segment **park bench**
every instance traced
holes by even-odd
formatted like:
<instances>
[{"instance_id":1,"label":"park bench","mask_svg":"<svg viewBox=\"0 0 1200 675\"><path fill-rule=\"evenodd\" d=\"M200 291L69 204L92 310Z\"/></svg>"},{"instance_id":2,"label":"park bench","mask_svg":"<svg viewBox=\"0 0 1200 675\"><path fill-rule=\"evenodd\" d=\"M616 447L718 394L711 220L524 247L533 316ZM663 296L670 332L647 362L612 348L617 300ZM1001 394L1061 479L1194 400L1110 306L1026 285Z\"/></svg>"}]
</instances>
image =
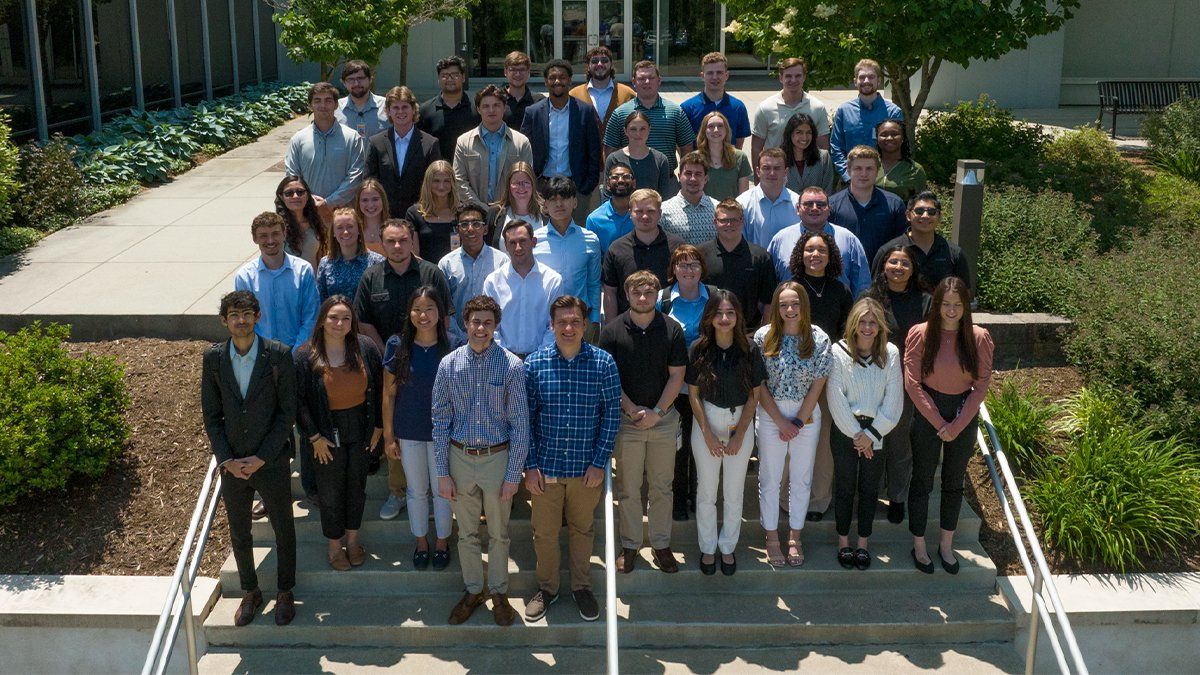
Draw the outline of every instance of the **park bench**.
<instances>
[{"instance_id":1,"label":"park bench","mask_svg":"<svg viewBox=\"0 0 1200 675\"><path fill-rule=\"evenodd\" d=\"M1185 91L1189 97L1200 98L1200 80L1130 80L1114 81L1097 81L1100 103L1100 110L1097 122L1098 126L1102 124L1104 112L1112 111L1111 137L1116 138L1116 120L1118 113L1131 113L1160 112L1180 98L1181 91Z\"/></svg>"}]
</instances>

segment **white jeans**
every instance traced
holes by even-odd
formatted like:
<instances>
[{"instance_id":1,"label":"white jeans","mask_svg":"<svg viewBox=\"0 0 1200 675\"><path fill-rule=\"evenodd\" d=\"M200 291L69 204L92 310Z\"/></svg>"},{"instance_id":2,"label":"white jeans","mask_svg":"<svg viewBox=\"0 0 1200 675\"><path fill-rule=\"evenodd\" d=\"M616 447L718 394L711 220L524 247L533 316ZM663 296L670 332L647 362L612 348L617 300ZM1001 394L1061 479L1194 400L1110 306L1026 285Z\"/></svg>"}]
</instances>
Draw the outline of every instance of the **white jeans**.
<instances>
[{"instance_id":1,"label":"white jeans","mask_svg":"<svg viewBox=\"0 0 1200 675\"><path fill-rule=\"evenodd\" d=\"M702 554L713 554L719 548L722 554L733 554L739 539L744 495L744 484L754 439L753 428L748 429L736 454L714 457L709 451L699 424L694 422L691 434L691 446L696 465L697 479L696 518L699 546ZM732 410L704 402L704 411L710 427L719 440L727 442L731 434L730 429L736 424L742 413L742 405ZM719 537L718 531L716 497L723 472L723 517Z\"/></svg>"},{"instance_id":2,"label":"white jeans","mask_svg":"<svg viewBox=\"0 0 1200 675\"><path fill-rule=\"evenodd\" d=\"M453 517L449 501L437 494L438 481L433 451L433 443L429 442L400 439L401 451L401 459L407 480L407 488L406 499L411 531L414 536L419 538L427 535L429 527L429 497L432 491L433 497L435 532L439 539L449 538L452 530Z\"/></svg>"},{"instance_id":3,"label":"white jeans","mask_svg":"<svg viewBox=\"0 0 1200 675\"><path fill-rule=\"evenodd\" d=\"M814 407L812 414L812 423L806 424L790 442L780 440L778 427L761 406L757 410L757 438L759 450L759 481L760 521L765 531L778 530L779 512L779 496L783 471L786 463L790 474L789 487L789 522L791 529L801 530L804 525L810 497L817 442L819 437L821 416L819 407ZM801 401L776 401L777 406L784 418L794 418L802 405Z\"/></svg>"}]
</instances>

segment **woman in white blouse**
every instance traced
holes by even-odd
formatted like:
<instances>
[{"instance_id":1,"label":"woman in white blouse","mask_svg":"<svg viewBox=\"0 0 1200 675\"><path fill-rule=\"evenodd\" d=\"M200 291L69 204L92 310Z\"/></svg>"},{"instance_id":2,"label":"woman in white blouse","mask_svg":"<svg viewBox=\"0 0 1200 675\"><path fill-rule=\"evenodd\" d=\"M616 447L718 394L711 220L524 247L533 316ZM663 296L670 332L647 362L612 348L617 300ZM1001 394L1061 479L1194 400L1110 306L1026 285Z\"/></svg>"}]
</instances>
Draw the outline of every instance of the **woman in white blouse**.
<instances>
[{"instance_id":1,"label":"woman in white blouse","mask_svg":"<svg viewBox=\"0 0 1200 675\"><path fill-rule=\"evenodd\" d=\"M833 362L827 386L828 408L834 423L830 439L833 458L835 483L834 504L836 527L839 538L837 559L842 568L866 570L871 562L868 544L872 529L881 474L884 466L883 438L897 423L903 408L903 379L898 349L888 342L888 332L884 309L875 299L863 298L853 306L848 317L844 336L832 349ZM856 495L858 502L857 549L850 548L849 536Z\"/></svg>"}]
</instances>

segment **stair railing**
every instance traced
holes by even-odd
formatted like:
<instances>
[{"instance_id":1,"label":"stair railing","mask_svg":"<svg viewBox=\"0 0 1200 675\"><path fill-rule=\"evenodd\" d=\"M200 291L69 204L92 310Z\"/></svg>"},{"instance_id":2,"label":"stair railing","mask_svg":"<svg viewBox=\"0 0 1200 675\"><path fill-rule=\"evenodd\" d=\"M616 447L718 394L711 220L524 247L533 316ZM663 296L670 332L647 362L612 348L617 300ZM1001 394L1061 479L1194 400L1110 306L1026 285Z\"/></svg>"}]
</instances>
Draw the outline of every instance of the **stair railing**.
<instances>
[{"instance_id":1,"label":"stair railing","mask_svg":"<svg viewBox=\"0 0 1200 675\"><path fill-rule=\"evenodd\" d=\"M192 592L217 509L221 485L221 476L214 456L208 466L202 488L198 497L164 604L142 670L142 675L162 675L167 669L181 625L186 628L187 650L189 661L189 672L193 675L198 674L198 661L194 615L191 599Z\"/></svg>"},{"instance_id":2,"label":"stair railing","mask_svg":"<svg viewBox=\"0 0 1200 675\"><path fill-rule=\"evenodd\" d=\"M1025 674L1030 675L1034 672L1040 629L1044 627L1061 673L1066 674L1088 675L1089 671L1083 659L1066 611L1062 603L1014 476L1000 442L986 406L981 404L977 440L1003 510L1005 519L1022 564L1023 570L1032 590L1033 609L1030 613L1029 638L1026 651ZM1069 664L1063 649L1064 641L1071 660ZM1053 618L1049 612L1053 606Z\"/></svg>"},{"instance_id":3,"label":"stair railing","mask_svg":"<svg viewBox=\"0 0 1200 675\"><path fill-rule=\"evenodd\" d=\"M603 500L605 505L605 524L606 630L607 675L619 675L619 649L617 625L617 608L615 556L615 522L612 489L611 457L605 468L605 479Z\"/></svg>"}]
</instances>

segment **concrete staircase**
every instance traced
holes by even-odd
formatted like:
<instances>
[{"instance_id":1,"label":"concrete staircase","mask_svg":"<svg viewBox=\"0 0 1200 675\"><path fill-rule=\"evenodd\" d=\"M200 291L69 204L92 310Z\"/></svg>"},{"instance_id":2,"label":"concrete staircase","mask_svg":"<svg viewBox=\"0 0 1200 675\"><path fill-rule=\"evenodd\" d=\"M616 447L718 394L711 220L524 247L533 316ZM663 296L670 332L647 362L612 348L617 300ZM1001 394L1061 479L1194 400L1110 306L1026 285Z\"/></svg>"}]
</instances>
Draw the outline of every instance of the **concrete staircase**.
<instances>
[{"instance_id":1,"label":"concrete staircase","mask_svg":"<svg viewBox=\"0 0 1200 675\"><path fill-rule=\"evenodd\" d=\"M908 553L912 543L905 526L889 524L880 508L872 541L873 566L865 572L843 570L836 562L836 537L831 513L804 528L805 564L799 568L772 569L766 562L758 510L756 474L748 476L737 574L731 577L701 575L694 520L674 524L672 545L682 564L679 574L665 575L652 566L647 548L634 573L617 577L621 672L749 672L819 668L823 671L896 672L927 670L1016 673L1022 666L1012 643L1016 622L996 591L996 569L978 542L979 519L964 503L956 551L962 567L958 576L915 572ZM581 620L569 594L564 592L542 621L500 628L482 607L465 626L449 627L445 618L463 591L456 549L449 569L418 571L411 566L413 543L406 512L392 522L377 519L386 490L386 469L368 480L368 500L361 534L369 555L366 565L345 573L328 568L318 514L294 503L298 542L297 617L289 628L274 626L271 601L252 625L238 629L231 622L241 594L232 556L221 570L222 597L204 623L209 648L200 665L205 673L410 671L421 672L602 672L605 667L605 624ZM520 615L536 587L529 504L516 501L511 521L510 600ZM275 556L268 522L254 523L260 585L270 597L275 587ZM592 578L596 597L604 604L603 511L598 508ZM293 479L293 495L302 495L297 477ZM936 494L930 504L933 515L938 507ZM570 587L564 570L563 589Z\"/></svg>"}]
</instances>

